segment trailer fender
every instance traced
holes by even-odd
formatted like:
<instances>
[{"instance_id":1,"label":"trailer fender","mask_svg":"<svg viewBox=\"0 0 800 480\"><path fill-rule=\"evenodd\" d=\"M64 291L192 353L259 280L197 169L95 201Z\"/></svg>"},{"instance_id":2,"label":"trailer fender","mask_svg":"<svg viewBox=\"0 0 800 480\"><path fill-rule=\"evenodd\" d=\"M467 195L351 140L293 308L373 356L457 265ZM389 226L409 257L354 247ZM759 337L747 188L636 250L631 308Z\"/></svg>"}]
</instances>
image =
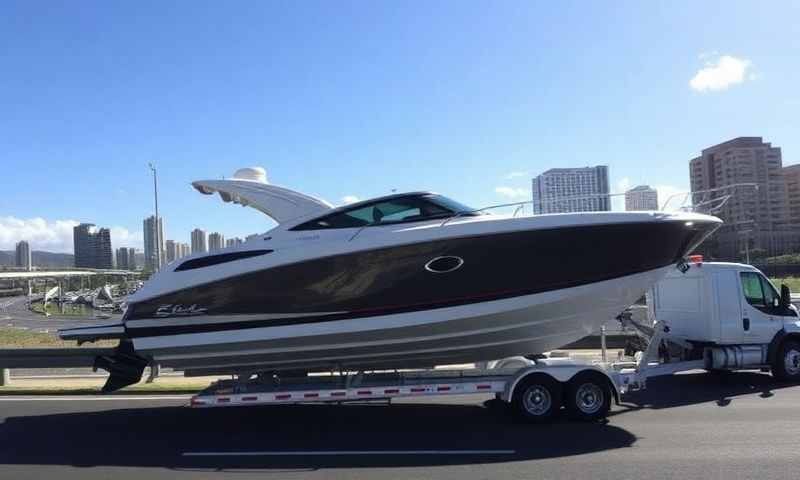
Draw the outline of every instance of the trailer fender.
<instances>
[{"instance_id":1,"label":"trailer fender","mask_svg":"<svg viewBox=\"0 0 800 480\"><path fill-rule=\"evenodd\" d=\"M499 397L506 402L510 402L513 398L515 389L524 379L532 375L545 375L563 384L565 384L577 375L583 372L589 371L598 373L607 379L613 393L615 402L619 405L620 395L617 383L606 370L594 365L582 365L566 364L564 365L536 365L526 368L520 369L506 386L504 391Z\"/></svg>"},{"instance_id":2,"label":"trailer fender","mask_svg":"<svg viewBox=\"0 0 800 480\"><path fill-rule=\"evenodd\" d=\"M511 369L515 368L517 369L530 367L535 365L535 362L526 358L522 356L517 356L513 357L510 357L499 360L488 362L488 369Z\"/></svg>"}]
</instances>

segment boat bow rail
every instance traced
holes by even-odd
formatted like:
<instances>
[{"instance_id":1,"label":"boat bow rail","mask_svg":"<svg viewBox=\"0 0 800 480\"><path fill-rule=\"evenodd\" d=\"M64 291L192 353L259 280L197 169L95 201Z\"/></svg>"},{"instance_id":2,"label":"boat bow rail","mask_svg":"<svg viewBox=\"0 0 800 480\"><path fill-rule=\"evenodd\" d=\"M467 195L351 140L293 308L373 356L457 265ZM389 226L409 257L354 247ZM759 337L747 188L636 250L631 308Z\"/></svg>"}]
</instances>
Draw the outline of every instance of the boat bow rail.
<instances>
[{"instance_id":1,"label":"boat bow rail","mask_svg":"<svg viewBox=\"0 0 800 480\"><path fill-rule=\"evenodd\" d=\"M670 195L662 205L659 211L663 213L676 212L701 213L708 215L713 215L719 212L726 203L740 190L758 190L758 183L738 183L710 189L687 192L681 192ZM451 217L444 219L440 226L444 226L451 221L468 214L487 213L491 210L514 207L512 217L516 217L525 210L525 205L531 205L535 215L537 205L540 209L549 210L547 206L551 204L562 204L568 201L580 201L604 199L609 200L613 197L624 197L626 193L610 193L606 194L600 194L578 195L542 202L532 200L491 205L477 209L461 212Z\"/></svg>"}]
</instances>

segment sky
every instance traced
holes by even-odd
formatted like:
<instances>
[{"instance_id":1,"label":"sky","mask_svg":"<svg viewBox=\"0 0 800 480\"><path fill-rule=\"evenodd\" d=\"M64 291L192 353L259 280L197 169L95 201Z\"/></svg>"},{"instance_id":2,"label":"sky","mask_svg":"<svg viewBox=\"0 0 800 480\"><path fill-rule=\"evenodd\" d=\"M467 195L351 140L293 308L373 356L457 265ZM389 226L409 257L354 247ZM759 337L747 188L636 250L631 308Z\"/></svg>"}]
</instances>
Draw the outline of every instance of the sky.
<instances>
[{"instance_id":1,"label":"sky","mask_svg":"<svg viewBox=\"0 0 800 480\"><path fill-rule=\"evenodd\" d=\"M159 208L168 238L188 243L192 227L221 232L228 237L266 231L274 224L263 214L196 193L189 184L194 180L229 177L240 167L263 166L270 181L341 204L403 190L433 190L475 207L530 199L530 178L550 168L607 164L615 193L642 183L657 186L662 193L688 190L688 162L704 148L737 136L759 136L782 148L784 165L800 163L800 2L673 1L310 1L139 1L135 2L6 0L0 4L0 247L11 250L17 240L28 239L34 249L72 252L72 224L85 221L112 228L112 247L142 246L142 220L153 212L151 161L159 171Z\"/></svg>"}]
</instances>

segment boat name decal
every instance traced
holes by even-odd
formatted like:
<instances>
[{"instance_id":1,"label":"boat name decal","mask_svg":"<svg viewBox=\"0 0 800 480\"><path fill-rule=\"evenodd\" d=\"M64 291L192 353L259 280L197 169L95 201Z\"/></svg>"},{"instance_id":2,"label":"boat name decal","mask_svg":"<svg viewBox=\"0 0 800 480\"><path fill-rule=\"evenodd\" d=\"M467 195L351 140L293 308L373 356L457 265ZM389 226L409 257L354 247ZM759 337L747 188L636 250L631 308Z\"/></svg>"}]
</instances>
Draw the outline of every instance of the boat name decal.
<instances>
[{"instance_id":1,"label":"boat name decal","mask_svg":"<svg viewBox=\"0 0 800 480\"><path fill-rule=\"evenodd\" d=\"M178 316L186 316L203 315L207 313L207 309L198 307L197 304L188 305L172 304L168 304L166 305L162 305L157 308L155 312L155 316L160 318Z\"/></svg>"}]
</instances>

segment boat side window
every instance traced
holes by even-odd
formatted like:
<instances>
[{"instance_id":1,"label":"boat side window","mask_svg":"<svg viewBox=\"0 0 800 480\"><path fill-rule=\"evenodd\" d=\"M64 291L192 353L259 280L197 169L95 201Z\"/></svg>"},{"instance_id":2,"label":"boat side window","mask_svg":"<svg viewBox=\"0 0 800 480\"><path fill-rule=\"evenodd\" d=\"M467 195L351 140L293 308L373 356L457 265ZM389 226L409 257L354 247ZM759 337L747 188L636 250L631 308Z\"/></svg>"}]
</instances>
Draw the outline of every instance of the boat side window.
<instances>
[{"instance_id":1,"label":"boat side window","mask_svg":"<svg viewBox=\"0 0 800 480\"><path fill-rule=\"evenodd\" d=\"M766 304L766 301L760 276L754 272L743 272L740 274L744 296L748 303L756 307L765 307L771 304Z\"/></svg>"},{"instance_id":2,"label":"boat side window","mask_svg":"<svg viewBox=\"0 0 800 480\"><path fill-rule=\"evenodd\" d=\"M430 218L441 218L453 215L453 212L442 206L428 201L425 197L415 196L389 199L339 212L297 226L292 230L308 230L346 228L354 228L375 225L381 225L424 220Z\"/></svg>"}]
</instances>

